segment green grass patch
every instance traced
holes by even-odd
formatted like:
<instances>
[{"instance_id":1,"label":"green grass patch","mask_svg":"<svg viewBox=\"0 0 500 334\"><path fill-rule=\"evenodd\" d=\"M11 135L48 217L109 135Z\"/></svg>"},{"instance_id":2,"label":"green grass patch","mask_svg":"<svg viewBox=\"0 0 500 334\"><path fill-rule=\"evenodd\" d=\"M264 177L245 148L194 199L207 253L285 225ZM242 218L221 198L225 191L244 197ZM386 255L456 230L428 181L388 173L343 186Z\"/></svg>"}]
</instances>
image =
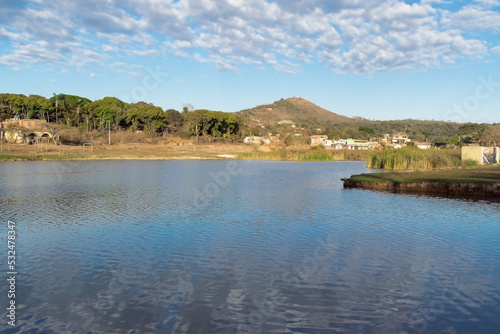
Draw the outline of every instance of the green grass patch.
<instances>
[{"instance_id":1,"label":"green grass patch","mask_svg":"<svg viewBox=\"0 0 500 334\"><path fill-rule=\"evenodd\" d=\"M354 182L386 182L388 181L398 183L427 182L463 183L471 182L480 183L495 183L500 182L500 165L496 165L492 166L486 166L467 168L459 168L428 171L398 172L364 174L354 175L349 179Z\"/></svg>"},{"instance_id":2,"label":"green grass patch","mask_svg":"<svg viewBox=\"0 0 500 334\"><path fill-rule=\"evenodd\" d=\"M42 160L42 157L38 156L30 155L22 155L4 154L0 154L0 161L29 161Z\"/></svg>"}]
</instances>

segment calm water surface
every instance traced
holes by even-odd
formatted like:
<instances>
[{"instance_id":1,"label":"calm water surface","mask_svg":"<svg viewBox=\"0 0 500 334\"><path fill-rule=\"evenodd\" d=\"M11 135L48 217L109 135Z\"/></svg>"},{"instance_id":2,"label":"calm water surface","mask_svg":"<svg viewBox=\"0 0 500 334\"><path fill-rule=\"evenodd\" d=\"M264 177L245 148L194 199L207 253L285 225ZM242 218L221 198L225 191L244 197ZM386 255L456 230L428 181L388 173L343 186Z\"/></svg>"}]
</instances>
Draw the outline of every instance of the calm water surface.
<instances>
[{"instance_id":1,"label":"calm water surface","mask_svg":"<svg viewBox=\"0 0 500 334\"><path fill-rule=\"evenodd\" d=\"M6 245L8 219L16 222L17 280L16 284L17 326L12 329L5 314L0 320L0 333L437 333L500 333L500 203L401 195L358 190L343 190L340 178L367 171L362 162L302 163L286 162L232 161L87 161L82 162L1 162L0 167L0 219L2 223L2 244ZM7 285L1 284L1 309L7 308ZM1 267L4 283L7 273L5 246Z\"/></svg>"}]
</instances>

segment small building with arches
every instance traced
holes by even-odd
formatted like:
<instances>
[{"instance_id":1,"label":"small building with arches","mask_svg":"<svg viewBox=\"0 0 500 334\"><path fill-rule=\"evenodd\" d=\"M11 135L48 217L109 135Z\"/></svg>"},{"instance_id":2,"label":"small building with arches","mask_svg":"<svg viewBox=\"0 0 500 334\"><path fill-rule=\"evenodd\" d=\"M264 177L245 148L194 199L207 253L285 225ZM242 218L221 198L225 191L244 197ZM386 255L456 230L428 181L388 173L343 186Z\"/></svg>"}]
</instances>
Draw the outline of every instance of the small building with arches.
<instances>
[{"instance_id":1,"label":"small building with arches","mask_svg":"<svg viewBox=\"0 0 500 334\"><path fill-rule=\"evenodd\" d=\"M0 139L4 139L10 142L19 143L37 143L46 139L47 141L52 138L52 135L46 131L44 126L47 122L44 120L22 119L17 115L13 118L0 122Z\"/></svg>"}]
</instances>

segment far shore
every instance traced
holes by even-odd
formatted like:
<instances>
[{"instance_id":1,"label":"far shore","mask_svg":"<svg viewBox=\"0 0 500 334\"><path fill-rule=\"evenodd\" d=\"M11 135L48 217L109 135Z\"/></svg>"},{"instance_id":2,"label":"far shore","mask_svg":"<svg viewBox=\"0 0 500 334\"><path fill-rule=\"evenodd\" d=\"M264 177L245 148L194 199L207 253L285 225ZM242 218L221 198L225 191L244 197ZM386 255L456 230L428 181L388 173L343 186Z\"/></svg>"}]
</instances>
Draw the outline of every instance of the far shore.
<instances>
[{"instance_id":1,"label":"far shore","mask_svg":"<svg viewBox=\"0 0 500 334\"><path fill-rule=\"evenodd\" d=\"M259 146L236 143L213 142L209 143L196 143L192 141L175 139L174 141L163 140L156 143L137 143L83 146L69 145L39 144L32 145L22 144L9 144L3 143L0 150L0 161L40 161L69 160L195 160L218 159L267 160L300 161L366 161L369 151L322 150L314 149L309 145L301 145L285 147L279 146Z\"/></svg>"},{"instance_id":2,"label":"far shore","mask_svg":"<svg viewBox=\"0 0 500 334\"><path fill-rule=\"evenodd\" d=\"M235 159L240 152L251 151L251 147L241 144L209 143L197 144L190 142L178 142L170 143L165 141L156 144L150 143L137 143L87 146L42 144L29 145L23 144L3 144L0 153L0 161L29 161L52 160L176 160L183 159L187 160L204 159Z\"/></svg>"}]
</instances>

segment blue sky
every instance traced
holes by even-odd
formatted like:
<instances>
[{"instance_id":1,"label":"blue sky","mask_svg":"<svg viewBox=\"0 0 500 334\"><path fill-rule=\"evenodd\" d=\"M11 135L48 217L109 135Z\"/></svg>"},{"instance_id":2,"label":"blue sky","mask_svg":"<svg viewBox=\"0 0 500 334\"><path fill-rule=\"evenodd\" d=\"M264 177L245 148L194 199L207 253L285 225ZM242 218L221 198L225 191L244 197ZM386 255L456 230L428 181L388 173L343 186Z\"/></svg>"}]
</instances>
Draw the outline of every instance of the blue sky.
<instances>
[{"instance_id":1,"label":"blue sky","mask_svg":"<svg viewBox=\"0 0 500 334\"><path fill-rule=\"evenodd\" d=\"M300 96L336 113L373 119L428 119L464 122L500 122L500 0L458 1L436 0L407 1L387 0L87 0L64 1L60 0L0 0L0 92L44 95L49 97L56 93L76 94L94 100L113 95L127 102L145 101L162 107L181 110L184 105L223 111L237 111L289 97Z\"/></svg>"}]
</instances>

